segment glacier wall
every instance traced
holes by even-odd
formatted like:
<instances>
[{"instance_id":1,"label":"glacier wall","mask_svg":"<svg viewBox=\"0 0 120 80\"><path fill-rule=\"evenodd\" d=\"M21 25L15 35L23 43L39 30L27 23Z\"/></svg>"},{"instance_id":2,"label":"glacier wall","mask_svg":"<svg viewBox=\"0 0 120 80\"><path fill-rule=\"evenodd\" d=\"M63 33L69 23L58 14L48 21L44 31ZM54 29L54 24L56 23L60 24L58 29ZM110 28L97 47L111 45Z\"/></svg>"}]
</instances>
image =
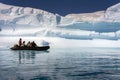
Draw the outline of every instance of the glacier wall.
<instances>
[{"instance_id":1,"label":"glacier wall","mask_svg":"<svg viewBox=\"0 0 120 80\"><path fill-rule=\"evenodd\" d=\"M116 40L120 39L120 16L119 18L120 10L120 3L108 8L106 11L101 11L92 13L78 14L71 14L64 16L62 16L38 9L31 8L27 7L19 7L15 6L7 5L0 3L0 36L41 36L54 37L58 37L70 39L90 40L95 39L103 39Z\"/></svg>"}]
</instances>

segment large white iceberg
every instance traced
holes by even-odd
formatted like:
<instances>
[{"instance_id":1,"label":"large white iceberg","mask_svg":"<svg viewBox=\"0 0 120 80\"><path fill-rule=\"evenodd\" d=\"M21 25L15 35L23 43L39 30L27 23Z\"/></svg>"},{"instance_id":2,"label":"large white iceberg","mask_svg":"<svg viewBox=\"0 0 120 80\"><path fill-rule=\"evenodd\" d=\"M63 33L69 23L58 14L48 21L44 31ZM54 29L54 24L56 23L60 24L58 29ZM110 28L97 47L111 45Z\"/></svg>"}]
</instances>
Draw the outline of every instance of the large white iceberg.
<instances>
[{"instance_id":1,"label":"large white iceberg","mask_svg":"<svg viewBox=\"0 0 120 80\"><path fill-rule=\"evenodd\" d=\"M31 8L27 7L22 7L7 5L0 3L0 36L39 36L56 37L60 37L70 39L80 39L84 40L101 39L105 39L118 40L120 37L120 16L119 18L120 10L120 3L117 4L109 8L105 11L100 11L92 13L76 14L71 14L64 16L62 16L38 9Z\"/></svg>"}]
</instances>

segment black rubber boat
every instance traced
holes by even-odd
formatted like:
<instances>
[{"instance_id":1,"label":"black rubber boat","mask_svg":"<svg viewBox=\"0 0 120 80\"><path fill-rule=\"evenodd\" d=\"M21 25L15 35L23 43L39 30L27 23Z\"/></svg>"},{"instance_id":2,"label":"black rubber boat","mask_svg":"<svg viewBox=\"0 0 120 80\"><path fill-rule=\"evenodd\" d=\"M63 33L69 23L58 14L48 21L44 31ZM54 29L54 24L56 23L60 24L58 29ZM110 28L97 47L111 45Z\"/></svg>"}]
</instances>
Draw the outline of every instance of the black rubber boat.
<instances>
[{"instance_id":1,"label":"black rubber boat","mask_svg":"<svg viewBox=\"0 0 120 80\"><path fill-rule=\"evenodd\" d=\"M14 50L37 50L38 51L47 50L51 47L50 46L46 46L36 47L21 47L17 46L19 47L12 47L9 49Z\"/></svg>"}]
</instances>

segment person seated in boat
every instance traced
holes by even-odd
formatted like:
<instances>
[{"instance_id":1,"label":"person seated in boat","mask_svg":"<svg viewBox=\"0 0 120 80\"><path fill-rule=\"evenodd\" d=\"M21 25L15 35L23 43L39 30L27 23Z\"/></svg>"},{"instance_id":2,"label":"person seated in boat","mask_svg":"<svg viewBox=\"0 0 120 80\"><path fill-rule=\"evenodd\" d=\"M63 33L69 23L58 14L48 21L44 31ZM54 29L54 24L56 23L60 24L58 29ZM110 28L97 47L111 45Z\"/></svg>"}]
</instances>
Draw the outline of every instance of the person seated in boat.
<instances>
[{"instance_id":1,"label":"person seated in boat","mask_svg":"<svg viewBox=\"0 0 120 80\"><path fill-rule=\"evenodd\" d=\"M34 41L32 42L31 43L32 47L37 47L36 43Z\"/></svg>"},{"instance_id":2,"label":"person seated in boat","mask_svg":"<svg viewBox=\"0 0 120 80\"><path fill-rule=\"evenodd\" d=\"M26 46L28 47L32 47L31 43L29 42L31 41L29 41Z\"/></svg>"},{"instance_id":3,"label":"person seated in boat","mask_svg":"<svg viewBox=\"0 0 120 80\"><path fill-rule=\"evenodd\" d=\"M22 45L22 38L20 38L18 44L19 47L23 46Z\"/></svg>"},{"instance_id":4,"label":"person seated in boat","mask_svg":"<svg viewBox=\"0 0 120 80\"><path fill-rule=\"evenodd\" d=\"M22 47L26 47L25 42L26 41L23 41L22 46Z\"/></svg>"},{"instance_id":5,"label":"person seated in boat","mask_svg":"<svg viewBox=\"0 0 120 80\"><path fill-rule=\"evenodd\" d=\"M19 47L18 44L14 44L13 48L14 47L16 48Z\"/></svg>"}]
</instances>

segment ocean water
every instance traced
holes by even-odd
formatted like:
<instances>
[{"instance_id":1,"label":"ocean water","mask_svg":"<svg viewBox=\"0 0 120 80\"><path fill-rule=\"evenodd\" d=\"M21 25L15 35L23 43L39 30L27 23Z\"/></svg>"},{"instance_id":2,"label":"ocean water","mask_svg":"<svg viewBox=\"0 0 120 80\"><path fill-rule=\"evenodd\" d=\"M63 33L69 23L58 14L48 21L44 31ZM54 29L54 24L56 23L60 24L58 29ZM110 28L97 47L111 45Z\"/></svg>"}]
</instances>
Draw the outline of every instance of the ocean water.
<instances>
[{"instance_id":1,"label":"ocean water","mask_svg":"<svg viewBox=\"0 0 120 80\"><path fill-rule=\"evenodd\" d=\"M120 78L120 49L118 48L57 48L55 49L50 49L47 51L14 51L7 49L0 49L0 80L119 80Z\"/></svg>"}]
</instances>

